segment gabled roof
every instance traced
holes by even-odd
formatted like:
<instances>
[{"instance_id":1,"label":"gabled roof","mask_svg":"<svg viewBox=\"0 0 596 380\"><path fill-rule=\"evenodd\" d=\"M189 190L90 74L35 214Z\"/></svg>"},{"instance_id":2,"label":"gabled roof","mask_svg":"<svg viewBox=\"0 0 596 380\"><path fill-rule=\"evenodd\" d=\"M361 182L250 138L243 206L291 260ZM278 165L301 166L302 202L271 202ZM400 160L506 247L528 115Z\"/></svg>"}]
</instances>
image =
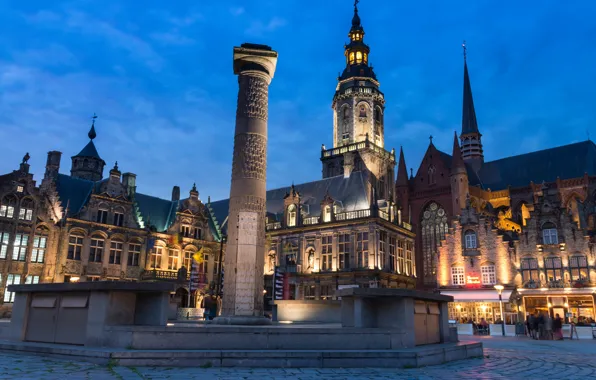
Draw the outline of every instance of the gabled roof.
<instances>
[{"instance_id":1,"label":"gabled roof","mask_svg":"<svg viewBox=\"0 0 596 380\"><path fill-rule=\"evenodd\" d=\"M92 140L74 157L89 157L98 159L102 160L98 153L96 148Z\"/></svg>"},{"instance_id":2,"label":"gabled roof","mask_svg":"<svg viewBox=\"0 0 596 380\"><path fill-rule=\"evenodd\" d=\"M320 216L320 204L327 193L341 206L342 211L351 211L369 208L370 204L367 193L365 179L362 172L352 172L349 178L344 178L343 175L306 183L294 185L295 190L300 194L301 204L304 205L303 210L312 216ZM268 215L275 217L278 221L282 217L284 210L284 197L290 192L291 186L266 191L267 202L266 207ZM229 209L229 199L211 202L209 209L219 224L220 226L228 215Z\"/></svg>"},{"instance_id":3,"label":"gabled roof","mask_svg":"<svg viewBox=\"0 0 596 380\"><path fill-rule=\"evenodd\" d=\"M484 163L479 172L479 181L473 184L470 178L471 185L479 185L483 188L495 190L504 189L509 186L514 187L527 186L531 183L554 182L557 178L565 179L582 177L586 173L590 175L596 175L596 145L590 140L571 144L496 160Z\"/></svg>"},{"instance_id":4,"label":"gabled roof","mask_svg":"<svg viewBox=\"0 0 596 380\"><path fill-rule=\"evenodd\" d=\"M64 209L68 208L67 217L72 217L79 213L82 208L87 202L92 192L95 183L91 181L73 177L63 174L58 174L56 182L57 190L61 204Z\"/></svg>"},{"instance_id":5,"label":"gabled roof","mask_svg":"<svg viewBox=\"0 0 596 380\"><path fill-rule=\"evenodd\" d=\"M163 232L167 230L175 220L176 214L178 207L178 201L172 201L163 199L140 193L135 193L135 202L138 206L141 215L146 226L150 225L155 227L158 232Z\"/></svg>"}]
</instances>

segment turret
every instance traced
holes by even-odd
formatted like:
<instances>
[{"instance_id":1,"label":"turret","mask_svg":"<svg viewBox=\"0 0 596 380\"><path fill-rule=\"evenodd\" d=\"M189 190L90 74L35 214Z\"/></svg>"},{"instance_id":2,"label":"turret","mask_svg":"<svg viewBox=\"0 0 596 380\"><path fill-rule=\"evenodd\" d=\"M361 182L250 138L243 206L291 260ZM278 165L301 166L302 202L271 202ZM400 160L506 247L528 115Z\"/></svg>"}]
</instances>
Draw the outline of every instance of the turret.
<instances>
[{"instance_id":1,"label":"turret","mask_svg":"<svg viewBox=\"0 0 596 380\"><path fill-rule=\"evenodd\" d=\"M403 150L400 146L400 153L399 157L397 178L395 187L396 191L398 211L398 217L405 221L408 221L410 217L409 214L409 183L407 171Z\"/></svg>"},{"instance_id":2,"label":"turret","mask_svg":"<svg viewBox=\"0 0 596 380\"><path fill-rule=\"evenodd\" d=\"M72 177L84 179L92 181L100 181L103 177L103 169L106 163L99 155L93 141L97 135L94 127L94 123L97 116L94 115L92 125L88 135L90 142L76 155L71 157L72 161L71 172Z\"/></svg>"},{"instance_id":3,"label":"turret","mask_svg":"<svg viewBox=\"0 0 596 380\"><path fill-rule=\"evenodd\" d=\"M452 154L452 161L450 173L451 190L453 214L456 215L460 215L462 208L465 208L466 203L466 198L469 192L469 187L467 171L458 142L457 132L454 132L454 138Z\"/></svg>"}]
</instances>

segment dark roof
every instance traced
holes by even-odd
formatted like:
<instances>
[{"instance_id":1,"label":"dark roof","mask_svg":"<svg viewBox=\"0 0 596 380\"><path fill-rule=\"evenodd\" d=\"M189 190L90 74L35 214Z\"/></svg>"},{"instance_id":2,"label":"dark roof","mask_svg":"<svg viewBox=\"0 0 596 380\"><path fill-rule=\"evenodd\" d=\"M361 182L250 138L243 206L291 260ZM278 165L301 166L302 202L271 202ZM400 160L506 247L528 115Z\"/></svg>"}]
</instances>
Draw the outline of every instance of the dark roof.
<instances>
[{"instance_id":1,"label":"dark roof","mask_svg":"<svg viewBox=\"0 0 596 380\"><path fill-rule=\"evenodd\" d=\"M79 213L82 207L86 204L95 184L94 182L88 180L77 178L62 174L58 174L58 177L56 181L57 190L62 207L68 209L67 217L71 217Z\"/></svg>"},{"instance_id":2,"label":"dark roof","mask_svg":"<svg viewBox=\"0 0 596 380\"><path fill-rule=\"evenodd\" d=\"M146 226L149 224L155 227L158 232L166 231L174 221L178 206L178 201L172 201L163 199L140 193L135 193L135 200Z\"/></svg>"},{"instance_id":3,"label":"dark roof","mask_svg":"<svg viewBox=\"0 0 596 380\"><path fill-rule=\"evenodd\" d=\"M504 189L509 186L514 187L527 186L531 183L554 182L557 178L565 179L582 177L586 173L590 175L596 175L596 145L591 141L581 142L510 157L484 163L479 172L479 180L473 182L470 176L470 184L479 185L483 188L495 190Z\"/></svg>"},{"instance_id":4,"label":"dark roof","mask_svg":"<svg viewBox=\"0 0 596 380\"><path fill-rule=\"evenodd\" d=\"M342 211L351 211L369 208L369 202L366 188L365 179L362 172L353 172L348 179L342 175L302 184L294 185L296 191L300 194L301 204L306 205L303 210L312 216L316 216L320 215L320 204L327 193L341 206ZM284 198L290 191L290 186L267 191L267 213L271 216L275 217L279 220L284 211ZM210 203L210 209L213 213L220 226L228 215L229 209L229 199L222 200Z\"/></svg>"},{"instance_id":5,"label":"dark roof","mask_svg":"<svg viewBox=\"0 0 596 380\"><path fill-rule=\"evenodd\" d=\"M468 179L471 184L475 184L479 182L478 176L472 167L472 166L467 163L465 163L466 170L468 177ZM439 153L441 158L445 164L451 170L453 157L450 155L437 149Z\"/></svg>"},{"instance_id":6,"label":"dark roof","mask_svg":"<svg viewBox=\"0 0 596 380\"><path fill-rule=\"evenodd\" d=\"M475 133L479 133L475 111L470 81L468 73L467 63L464 60L464 77L463 100L462 127L462 135L466 134Z\"/></svg>"},{"instance_id":7,"label":"dark roof","mask_svg":"<svg viewBox=\"0 0 596 380\"><path fill-rule=\"evenodd\" d=\"M89 143L75 156L73 157L89 157L96 158L101 160L101 158L98 153L93 141L89 141Z\"/></svg>"}]
</instances>

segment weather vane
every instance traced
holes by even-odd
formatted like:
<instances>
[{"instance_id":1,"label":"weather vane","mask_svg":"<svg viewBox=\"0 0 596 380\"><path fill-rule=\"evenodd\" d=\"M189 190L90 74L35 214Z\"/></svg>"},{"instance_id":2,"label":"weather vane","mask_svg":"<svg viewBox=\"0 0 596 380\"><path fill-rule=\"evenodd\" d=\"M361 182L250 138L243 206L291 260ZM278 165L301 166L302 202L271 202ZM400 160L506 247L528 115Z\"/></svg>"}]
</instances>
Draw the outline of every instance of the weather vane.
<instances>
[{"instance_id":1,"label":"weather vane","mask_svg":"<svg viewBox=\"0 0 596 380\"><path fill-rule=\"evenodd\" d=\"M95 119L97 119L97 116L95 112L94 115L92 117L92 123L94 126Z\"/></svg>"},{"instance_id":2,"label":"weather vane","mask_svg":"<svg viewBox=\"0 0 596 380\"><path fill-rule=\"evenodd\" d=\"M355 0L354 3L354 7L357 8L357 4L359 3L359 0Z\"/></svg>"},{"instance_id":3,"label":"weather vane","mask_svg":"<svg viewBox=\"0 0 596 380\"><path fill-rule=\"evenodd\" d=\"M464 40L462 44L463 50L464 60L466 60L467 56L467 52L466 41Z\"/></svg>"}]
</instances>

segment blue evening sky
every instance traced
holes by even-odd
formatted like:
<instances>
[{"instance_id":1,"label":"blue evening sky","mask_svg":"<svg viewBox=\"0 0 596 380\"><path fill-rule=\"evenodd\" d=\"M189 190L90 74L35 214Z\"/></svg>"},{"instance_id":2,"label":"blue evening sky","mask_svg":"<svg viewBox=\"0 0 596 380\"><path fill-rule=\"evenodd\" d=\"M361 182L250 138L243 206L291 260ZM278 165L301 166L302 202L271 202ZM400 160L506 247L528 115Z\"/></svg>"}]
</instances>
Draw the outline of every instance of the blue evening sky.
<instances>
[{"instance_id":1,"label":"blue evening sky","mask_svg":"<svg viewBox=\"0 0 596 380\"><path fill-rule=\"evenodd\" d=\"M228 197L238 79L232 73L232 47L244 42L267 43L280 53L277 69L270 89L269 128L268 189L321 178L320 146L332 144L332 113L330 106L338 74L344 67L343 49L353 12L352 0L301 1L293 0L145 1L81 0L73 1L3 0L0 9L0 174L15 170L27 150L37 181L41 181L48 150L63 151L61 172L70 173L70 157L80 151L87 142L91 115L98 113L96 147L107 164L105 174L117 160L121 171L137 173L138 191L169 198L173 184L181 186L184 195L196 181L202 200ZM404 147L407 165L416 169L432 135L438 148L451 153L453 131L460 129L463 67L461 41L467 39L469 68L479 124L488 160L588 139L588 132L596 139L596 21L596 1L424 0L416 1L362 0L359 6L371 60L386 97L386 149Z\"/></svg>"}]
</instances>

